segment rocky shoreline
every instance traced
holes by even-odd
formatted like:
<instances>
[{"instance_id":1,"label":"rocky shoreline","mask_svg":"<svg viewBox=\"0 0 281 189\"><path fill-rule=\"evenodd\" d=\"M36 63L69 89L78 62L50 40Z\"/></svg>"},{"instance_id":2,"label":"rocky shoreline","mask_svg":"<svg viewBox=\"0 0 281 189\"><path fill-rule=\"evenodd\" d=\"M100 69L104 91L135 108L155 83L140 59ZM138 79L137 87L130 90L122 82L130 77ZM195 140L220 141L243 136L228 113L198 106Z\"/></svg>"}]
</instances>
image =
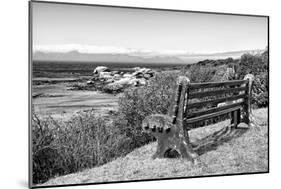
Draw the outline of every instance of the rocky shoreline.
<instances>
[{"instance_id":1,"label":"rocky shoreline","mask_svg":"<svg viewBox=\"0 0 281 189\"><path fill-rule=\"evenodd\" d=\"M106 93L115 94L123 92L124 90L125 89L132 86L136 87L146 85L149 79L153 77L154 77L155 73L156 72L151 69L147 68L142 68L136 67L132 69L132 72L113 71L108 68L109 67L101 66L97 66L93 72L93 75L87 82L83 83L76 83L72 85L67 89L70 90L86 90L101 91Z\"/></svg>"}]
</instances>

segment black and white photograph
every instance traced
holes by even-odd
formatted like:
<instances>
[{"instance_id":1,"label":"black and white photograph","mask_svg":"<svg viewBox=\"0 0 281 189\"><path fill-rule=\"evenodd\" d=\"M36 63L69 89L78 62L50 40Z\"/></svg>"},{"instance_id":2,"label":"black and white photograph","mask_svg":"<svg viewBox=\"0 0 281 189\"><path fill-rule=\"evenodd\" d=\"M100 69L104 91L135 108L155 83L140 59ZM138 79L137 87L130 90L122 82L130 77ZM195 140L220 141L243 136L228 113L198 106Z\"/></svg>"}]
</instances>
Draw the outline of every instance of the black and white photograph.
<instances>
[{"instance_id":1,"label":"black and white photograph","mask_svg":"<svg viewBox=\"0 0 281 189\"><path fill-rule=\"evenodd\" d=\"M34 1L29 1L29 78L30 82L29 143L29 177L30 187L48 187L175 179L215 176L269 173L269 16L259 15L208 12L99 5Z\"/></svg>"}]
</instances>

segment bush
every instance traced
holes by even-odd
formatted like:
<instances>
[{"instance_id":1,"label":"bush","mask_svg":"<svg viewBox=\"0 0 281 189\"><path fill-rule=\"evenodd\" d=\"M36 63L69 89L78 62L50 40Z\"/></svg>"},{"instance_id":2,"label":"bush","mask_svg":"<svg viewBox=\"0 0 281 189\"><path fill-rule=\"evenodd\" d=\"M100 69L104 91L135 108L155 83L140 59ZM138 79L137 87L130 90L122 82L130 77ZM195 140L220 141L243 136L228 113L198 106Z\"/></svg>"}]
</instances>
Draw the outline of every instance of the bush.
<instances>
[{"instance_id":1,"label":"bush","mask_svg":"<svg viewBox=\"0 0 281 189\"><path fill-rule=\"evenodd\" d=\"M228 66L227 65L224 65L216 67L216 71L212 79L212 81L216 82L223 81L229 78L225 76L227 75L226 74L228 70Z\"/></svg>"},{"instance_id":2,"label":"bush","mask_svg":"<svg viewBox=\"0 0 281 189\"><path fill-rule=\"evenodd\" d=\"M257 107L267 107L268 105L268 97L269 99L268 92L269 88L268 83L268 73L266 72L260 74L255 76L254 83L252 91L252 103Z\"/></svg>"},{"instance_id":3,"label":"bush","mask_svg":"<svg viewBox=\"0 0 281 189\"><path fill-rule=\"evenodd\" d=\"M265 57L261 55L243 54L240 59L238 71L237 71L240 78L243 79L244 76L249 73L254 75L255 76L261 74L259 73L267 72L268 70L268 64L265 60L267 59Z\"/></svg>"},{"instance_id":4,"label":"bush","mask_svg":"<svg viewBox=\"0 0 281 189\"><path fill-rule=\"evenodd\" d=\"M46 119L40 119L34 113L32 124L33 158L33 181L35 184L45 182L50 178L55 176L67 174L83 170L83 169L92 167L106 163L116 157L123 155L122 153L129 153L125 150L120 150L127 142L127 138L119 132L118 128L110 125L101 117L96 117L93 112L87 112L85 113L81 113L66 122L59 122L52 119L51 117Z\"/></svg>"},{"instance_id":5,"label":"bush","mask_svg":"<svg viewBox=\"0 0 281 189\"><path fill-rule=\"evenodd\" d=\"M215 67L211 66L207 66L193 65L187 71L185 75L189 78L191 82L197 82L195 83L202 82L207 82L211 81L214 76L216 72L216 71Z\"/></svg>"},{"instance_id":6,"label":"bush","mask_svg":"<svg viewBox=\"0 0 281 189\"><path fill-rule=\"evenodd\" d=\"M63 172L60 165L57 162L59 161L60 157L57 150L53 145L54 137L54 133L52 129L51 129L48 121L39 119L36 114L33 113L32 120L32 152L33 158L32 156L33 164L33 183L38 183L46 181L50 176L51 175L55 175L60 173ZM56 157L58 158L53 158Z\"/></svg>"},{"instance_id":7,"label":"bush","mask_svg":"<svg viewBox=\"0 0 281 189\"><path fill-rule=\"evenodd\" d=\"M148 115L155 114L153 113L167 114L170 106L172 94L174 93L177 75L174 71L169 73L160 73L156 74L154 78L151 78L148 85L143 86L138 88L130 88L126 89L123 95L119 100L119 104L120 120L123 120L123 124L118 124L123 126L122 130L125 135L130 138L130 147L134 148L138 147L147 143L153 139L150 135L142 133L141 124L142 120Z\"/></svg>"},{"instance_id":8,"label":"bush","mask_svg":"<svg viewBox=\"0 0 281 189\"><path fill-rule=\"evenodd\" d=\"M254 75L255 76L253 88L252 93L252 102L254 106L259 107L264 107L268 106L268 89L269 91L268 84L268 52L267 50L261 54L256 55L246 54L242 55L240 60L239 67L238 72L237 70L240 79L243 79L245 75L249 73Z\"/></svg>"}]
</instances>

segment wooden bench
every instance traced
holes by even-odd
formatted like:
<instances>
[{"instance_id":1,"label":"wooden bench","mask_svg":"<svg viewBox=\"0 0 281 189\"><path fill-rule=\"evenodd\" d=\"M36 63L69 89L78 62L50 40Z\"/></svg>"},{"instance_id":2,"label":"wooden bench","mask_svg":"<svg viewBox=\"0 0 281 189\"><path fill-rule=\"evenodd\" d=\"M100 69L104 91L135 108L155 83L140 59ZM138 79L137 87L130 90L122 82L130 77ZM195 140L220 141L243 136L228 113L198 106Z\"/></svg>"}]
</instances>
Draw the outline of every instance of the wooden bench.
<instances>
[{"instance_id":1,"label":"wooden bench","mask_svg":"<svg viewBox=\"0 0 281 189\"><path fill-rule=\"evenodd\" d=\"M242 121L249 125L249 117L251 109L251 96L252 80L247 77L243 80L238 80L222 82L196 83L188 83L184 92L184 100L185 102L183 107L179 107L179 102L182 97L178 97L175 107L175 111L174 120L178 115L175 113L180 112L184 113L183 114L183 127L188 130L202 126L212 124L216 121L218 117L225 115L231 119L231 126L237 127L237 125ZM183 87L182 87L180 83L178 85L178 94L180 94ZM197 122L205 122L202 124L196 125ZM182 108L184 109L180 111L176 109ZM222 121L225 119L220 119L218 120Z\"/></svg>"},{"instance_id":2,"label":"wooden bench","mask_svg":"<svg viewBox=\"0 0 281 189\"><path fill-rule=\"evenodd\" d=\"M244 80L237 80L221 82L195 83L190 83L190 80L186 77L180 76L177 81L177 87L172 104L171 109L168 115L161 115L157 114L149 116L143 121L143 129L148 132L149 132L155 136L158 142L157 152L153 157L163 157L166 149L174 147L183 157L188 157L193 160L195 156L190 144L188 132L189 130L205 126L229 119L231 120L231 126L237 128L239 123L243 122L249 125L250 121L251 105L251 92L253 81L253 75L249 74L245 76Z\"/></svg>"}]
</instances>

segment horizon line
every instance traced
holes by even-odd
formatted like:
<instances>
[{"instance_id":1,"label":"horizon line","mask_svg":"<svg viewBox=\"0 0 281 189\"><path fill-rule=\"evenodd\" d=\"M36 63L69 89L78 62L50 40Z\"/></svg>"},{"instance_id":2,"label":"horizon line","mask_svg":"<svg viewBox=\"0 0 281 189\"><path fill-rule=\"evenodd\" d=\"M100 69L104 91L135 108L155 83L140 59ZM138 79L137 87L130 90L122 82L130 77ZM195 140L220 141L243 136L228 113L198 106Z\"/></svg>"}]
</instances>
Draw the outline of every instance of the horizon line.
<instances>
[{"instance_id":1,"label":"horizon line","mask_svg":"<svg viewBox=\"0 0 281 189\"><path fill-rule=\"evenodd\" d=\"M264 48L245 49L220 51L196 52L191 52L187 50L183 50L161 49L149 49L124 47L110 46L101 46L91 45L71 44L66 44L62 45L34 45L34 47L32 50L33 53L41 52L46 53L64 53L77 52L83 54L148 54L155 55L153 54L172 55L190 55L188 56L196 55L194 56L205 55L220 54L227 53L232 53L244 51L259 51L266 50L266 44Z\"/></svg>"}]
</instances>

